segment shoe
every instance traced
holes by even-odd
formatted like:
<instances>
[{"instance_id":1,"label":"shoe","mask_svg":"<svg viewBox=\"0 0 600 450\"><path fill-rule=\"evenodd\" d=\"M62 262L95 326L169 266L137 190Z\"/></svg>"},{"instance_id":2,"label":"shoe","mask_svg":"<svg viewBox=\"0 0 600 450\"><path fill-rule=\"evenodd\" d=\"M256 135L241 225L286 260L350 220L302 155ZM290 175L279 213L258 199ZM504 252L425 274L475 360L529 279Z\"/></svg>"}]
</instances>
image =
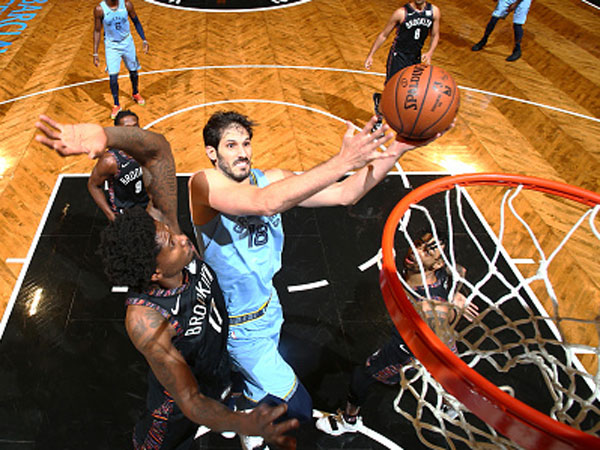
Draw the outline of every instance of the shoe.
<instances>
[{"instance_id":1,"label":"shoe","mask_svg":"<svg viewBox=\"0 0 600 450\"><path fill-rule=\"evenodd\" d=\"M233 431L224 431L220 433L223 438L228 439L233 439L236 435L237 434Z\"/></svg>"},{"instance_id":2,"label":"shoe","mask_svg":"<svg viewBox=\"0 0 600 450\"><path fill-rule=\"evenodd\" d=\"M447 403L444 403L442 407L442 411L446 417L452 420L458 418L459 414L459 412Z\"/></svg>"},{"instance_id":3,"label":"shoe","mask_svg":"<svg viewBox=\"0 0 600 450\"><path fill-rule=\"evenodd\" d=\"M373 97L374 109L376 115L379 116L381 115L379 108L381 97L382 96L381 93L375 92L377 93L373 93Z\"/></svg>"},{"instance_id":4,"label":"shoe","mask_svg":"<svg viewBox=\"0 0 600 450\"><path fill-rule=\"evenodd\" d=\"M478 42L472 46L471 50L474 51L479 51L483 49L487 42L487 39L483 38L485 39L482 39Z\"/></svg>"},{"instance_id":5,"label":"shoe","mask_svg":"<svg viewBox=\"0 0 600 450\"><path fill-rule=\"evenodd\" d=\"M337 414L332 414L326 413L320 418L315 423L316 428L330 435L337 436L346 433L356 433L362 425L362 416L356 416L356 422L352 424L346 421L342 412L338 410Z\"/></svg>"},{"instance_id":6,"label":"shoe","mask_svg":"<svg viewBox=\"0 0 600 450\"><path fill-rule=\"evenodd\" d=\"M382 127L383 123L382 118L381 116L377 116L377 120L375 124L373 126L371 130L371 133L373 133L380 129Z\"/></svg>"},{"instance_id":7,"label":"shoe","mask_svg":"<svg viewBox=\"0 0 600 450\"><path fill-rule=\"evenodd\" d=\"M240 435L241 446L243 450L269 450L269 448L266 444L263 437L257 436L250 436Z\"/></svg>"},{"instance_id":8,"label":"shoe","mask_svg":"<svg viewBox=\"0 0 600 450\"><path fill-rule=\"evenodd\" d=\"M506 60L510 62L518 60L521 56L521 51L520 47L516 47L513 51L512 54L507 57Z\"/></svg>"},{"instance_id":9,"label":"shoe","mask_svg":"<svg viewBox=\"0 0 600 450\"><path fill-rule=\"evenodd\" d=\"M120 105L114 105L112 110L111 113L110 118L114 120L115 119L117 115L122 109Z\"/></svg>"},{"instance_id":10,"label":"shoe","mask_svg":"<svg viewBox=\"0 0 600 450\"><path fill-rule=\"evenodd\" d=\"M138 93L136 95L135 93L132 97L135 102L141 106L144 106L145 104L146 103L144 98Z\"/></svg>"}]
</instances>

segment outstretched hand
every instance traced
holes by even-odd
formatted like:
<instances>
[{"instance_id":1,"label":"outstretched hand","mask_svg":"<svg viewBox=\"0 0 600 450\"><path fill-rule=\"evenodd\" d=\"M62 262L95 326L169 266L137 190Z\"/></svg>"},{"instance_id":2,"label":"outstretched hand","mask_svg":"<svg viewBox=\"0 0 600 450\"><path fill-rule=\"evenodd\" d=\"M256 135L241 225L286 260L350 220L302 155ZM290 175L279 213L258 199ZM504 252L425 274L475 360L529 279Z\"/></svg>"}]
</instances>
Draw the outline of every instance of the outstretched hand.
<instances>
[{"instance_id":1,"label":"outstretched hand","mask_svg":"<svg viewBox=\"0 0 600 450\"><path fill-rule=\"evenodd\" d=\"M40 121L34 125L44 134L35 136L36 140L46 146L57 151L62 156L69 156L83 154L87 154L93 159L98 157L105 151L107 144L107 137L103 129L100 125L92 124L62 124L57 122L45 115L40 115Z\"/></svg>"},{"instance_id":2,"label":"outstretched hand","mask_svg":"<svg viewBox=\"0 0 600 450\"><path fill-rule=\"evenodd\" d=\"M380 146L385 144L393 138L393 135L385 133L391 128L386 124L376 131L371 132L377 121L377 117L373 116L369 122L356 134L354 134L354 128L351 122L346 122L347 128L339 155L348 165L350 170L358 169L377 159L388 157L389 155L378 150Z\"/></svg>"},{"instance_id":3,"label":"outstretched hand","mask_svg":"<svg viewBox=\"0 0 600 450\"><path fill-rule=\"evenodd\" d=\"M453 303L459 307L462 311L463 316L470 322L472 322L476 319L479 314L479 308L472 302L467 303L466 297L461 293L457 292L453 299Z\"/></svg>"},{"instance_id":4,"label":"outstretched hand","mask_svg":"<svg viewBox=\"0 0 600 450\"><path fill-rule=\"evenodd\" d=\"M282 416L287 410L287 404L283 403L275 407L271 407L264 404L259 405L247 414L249 422L249 435L259 435L264 437L266 441L280 449L287 450L293 450L297 447L295 438L284 434L289 431L298 427L299 423L297 419L293 419L275 424L273 422Z\"/></svg>"}]
</instances>

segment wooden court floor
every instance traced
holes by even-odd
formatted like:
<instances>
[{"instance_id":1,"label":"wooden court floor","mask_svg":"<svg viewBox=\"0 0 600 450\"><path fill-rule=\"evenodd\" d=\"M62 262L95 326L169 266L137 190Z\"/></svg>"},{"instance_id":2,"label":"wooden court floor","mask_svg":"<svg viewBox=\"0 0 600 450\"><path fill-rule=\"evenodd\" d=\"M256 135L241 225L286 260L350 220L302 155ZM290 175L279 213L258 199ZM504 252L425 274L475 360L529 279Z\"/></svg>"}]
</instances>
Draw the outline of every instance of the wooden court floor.
<instances>
[{"instance_id":1,"label":"wooden court floor","mask_svg":"<svg viewBox=\"0 0 600 450\"><path fill-rule=\"evenodd\" d=\"M372 115L371 95L382 88L389 39L377 53L372 71L365 71L362 63L375 37L399 3L380 0L316 0L285 8L249 13L204 13L165 8L139 0L133 0L150 44L150 53L142 54L140 38L134 33L141 65L140 88L148 103L143 108L131 102L129 78L120 78L121 104L140 115L141 124L166 135L174 151L178 173L189 173L210 165L204 154L201 131L208 116L218 109L235 109L252 117L260 124L254 139L255 167L280 167L302 172L336 153L340 145L345 119L361 127ZM496 172L535 175L600 192L600 9L578 0L534 0L525 28L522 59L510 64L504 59L512 51L512 24L501 20L484 50L475 54L469 48L480 39L494 5L492 1L465 2L435 1L442 13L441 38L432 62L450 71L461 88L461 105L456 128L431 145L408 154L399 162L405 171ZM14 34L0 35L0 62L0 312L7 306L59 173L89 173L94 163L86 158L62 159L36 143L34 124L40 114L47 114L63 122L92 122L110 125L109 112L112 105L106 73L92 64L93 12L96 0L43 1L23 26L0 27ZM555 280L563 292L573 291L568 313L596 317L600 304L600 265L598 242L580 242ZM542 235L553 237L563 231L563 223L571 218L571 210L548 206L543 200L530 199L529 209ZM5 0L0 5L0 25L17 3ZM514 258L531 257L515 239ZM594 330L587 329L589 343L598 342ZM596 359L587 357L586 365L595 370Z\"/></svg>"}]
</instances>

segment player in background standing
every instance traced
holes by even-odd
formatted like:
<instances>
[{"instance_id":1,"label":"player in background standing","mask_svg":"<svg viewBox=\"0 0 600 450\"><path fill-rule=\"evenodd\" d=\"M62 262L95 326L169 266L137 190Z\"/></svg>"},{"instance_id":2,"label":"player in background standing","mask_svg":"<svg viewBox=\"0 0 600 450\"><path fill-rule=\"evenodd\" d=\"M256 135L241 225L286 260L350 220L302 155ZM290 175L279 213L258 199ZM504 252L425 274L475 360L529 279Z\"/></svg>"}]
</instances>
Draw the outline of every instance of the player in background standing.
<instances>
[{"instance_id":1,"label":"player in background standing","mask_svg":"<svg viewBox=\"0 0 600 450\"><path fill-rule=\"evenodd\" d=\"M439 33L441 16L439 8L423 0L414 0L394 11L384 28L377 36L365 60L364 67L369 70L372 66L374 53L382 46L394 28L396 28L396 35L388 53L385 84L395 74L403 68L420 63L430 64L434 52L439 42ZM381 93L373 93L375 114L379 117L374 129L381 127L382 120L379 105L381 98ZM422 49L426 39L431 32L431 41L429 49L426 53L422 54Z\"/></svg>"},{"instance_id":2,"label":"player in background standing","mask_svg":"<svg viewBox=\"0 0 600 450\"><path fill-rule=\"evenodd\" d=\"M109 75L110 87L114 104L110 117L114 119L120 110L118 78L122 59L129 71L132 88L132 98L139 105L145 105L145 99L139 94L138 83L138 71L141 67L138 61L133 38L130 32L129 17L131 19L139 35L143 41L143 49L146 54L149 50L149 45L146 39L144 31L140 21L136 14L131 0L104 0L94 8L94 25L93 60L95 67L99 66L98 50L102 29L104 29L104 39L106 66Z\"/></svg>"},{"instance_id":3,"label":"player in background standing","mask_svg":"<svg viewBox=\"0 0 600 450\"><path fill-rule=\"evenodd\" d=\"M427 322L432 329L443 319L451 326L462 315L469 321L473 321L478 314L478 307L473 303L466 304L466 297L457 290L452 299L449 299L452 286L451 274L445 264L442 254L445 244L443 239L438 243L432 233L428 231L421 233L420 238L415 241L416 253L409 249L404 259L401 275L414 292L407 291L407 295L415 297ZM362 425L362 419L359 412L367 397L369 387L377 381L387 385L394 385L400 383L400 371L415 358L394 326L392 336L387 343L368 357L364 365L355 367L352 374L345 409L335 414L326 414L317 420L316 427L325 433L336 436L348 432L357 432ZM455 352L456 345L452 337L446 344ZM456 270L464 277L465 269L459 265ZM425 283L428 287L430 300L426 300ZM423 263L423 275L418 263L418 259ZM449 406L445 404L445 410L451 415Z\"/></svg>"},{"instance_id":4,"label":"player in background standing","mask_svg":"<svg viewBox=\"0 0 600 450\"><path fill-rule=\"evenodd\" d=\"M510 12L514 12L513 17L514 49L512 53L505 60L510 62L515 61L521 57L521 43L523 35L523 26L526 21L531 4L531 0L497 0L498 2L486 27L483 38L472 47L472 51L480 51L487 43L488 39L495 27L499 19L503 19L507 17Z\"/></svg>"},{"instance_id":5,"label":"player in background standing","mask_svg":"<svg viewBox=\"0 0 600 450\"><path fill-rule=\"evenodd\" d=\"M212 269L198 257L189 239L179 231L177 220L177 192L174 162L169 144L162 135L134 127L103 127L92 124L62 125L45 116L35 126L44 133L35 139L64 156L86 154L97 159L109 146L125 149L143 165L149 175L148 191L165 221L156 221L143 209L135 207L117 216L101 234L100 252L108 278L114 283L132 288L126 301L125 327L132 343L144 355L151 369L148 379L147 409L133 431L133 449L191 450L198 425L204 425L215 431L234 431L239 434L261 435L268 441L287 449L295 449L295 439L284 434L299 425L296 420L273 424L287 411L287 404L272 408L262 405L249 413L234 412L219 402L227 392L230 367L227 349L229 323L222 292Z\"/></svg>"},{"instance_id":6,"label":"player in background standing","mask_svg":"<svg viewBox=\"0 0 600 450\"><path fill-rule=\"evenodd\" d=\"M137 161L119 149L108 149L98 160L90 175L87 186L92 197L98 206L110 221L114 220L116 215L121 213L126 209L138 205L145 209L148 205L149 198L146 192L143 181L143 169ZM137 115L128 110L118 112L114 122L114 126L124 126L139 127L139 119Z\"/></svg>"}]
</instances>

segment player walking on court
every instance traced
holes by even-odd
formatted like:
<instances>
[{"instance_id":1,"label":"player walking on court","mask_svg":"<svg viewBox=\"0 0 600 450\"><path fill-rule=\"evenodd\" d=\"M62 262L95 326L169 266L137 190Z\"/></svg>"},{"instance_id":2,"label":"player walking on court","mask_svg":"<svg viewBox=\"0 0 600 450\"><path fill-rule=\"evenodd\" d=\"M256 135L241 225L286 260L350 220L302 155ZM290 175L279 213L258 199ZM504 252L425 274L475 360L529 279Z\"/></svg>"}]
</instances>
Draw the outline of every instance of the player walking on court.
<instances>
[{"instance_id":1,"label":"player walking on court","mask_svg":"<svg viewBox=\"0 0 600 450\"><path fill-rule=\"evenodd\" d=\"M392 30L396 27L396 36L389 50L386 68L386 83L395 73L408 66L420 63L430 64L432 56L439 42L439 31L441 16L439 8L423 0L414 0L394 11L384 28L377 36L365 61L364 68L371 69L374 55L387 39ZM382 122L379 106L381 98L381 93L374 93L373 97L375 113L379 119L374 127L379 128ZM427 37L431 33L430 49L422 55L422 49Z\"/></svg>"},{"instance_id":2,"label":"player walking on court","mask_svg":"<svg viewBox=\"0 0 600 450\"><path fill-rule=\"evenodd\" d=\"M141 67L138 61L133 38L130 32L129 18L131 19L139 35L143 39L143 51L148 54L149 46L142 25L135 11L131 0L104 0L94 8L94 23L93 62L97 68L99 64L98 50L102 29L104 29L104 39L106 66L109 76L110 88L114 104L110 118L114 119L120 110L118 78L121 62L123 60L129 72L132 86L132 99L141 106L145 104L144 98L139 94L138 83L138 71Z\"/></svg>"},{"instance_id":3,"label":"player walking on court","mask_svg":"<svg viewBox=\"0 0 600 450\"><path fill-rule=\"evenodd\" d=\"M512 53L505 60L510 62L515 61L521 57L521 43L523 35L523 26L526 20L531 3L531 0L499 0L486 27L483 38L472 47L472 51L480 51L487 43L488 39L495 27L499 19L505 19L510 12L514 12L513 17L514 49Z\"/></svg>"},{"instance_id":4,"label":"player walking on court","mask_svg":"<svg viewBox=\"0 0 600 450\"><path fill-rule=\"evenodd\" d=\"M114 221L116 214L120 214L125 210L138 205L145 209L148 205L149 199L143 183L143 169L137 161L119 149L110 149L99 157L97 162L91 173L87 184L88 190L96 203L110 221ZM114 122L115 126L128 126L139 127L139 119L137 115L128 110L118 112Z\"/></svg>"},{"instance_id":5,"label":"player walking on court","mask_svg":"<svg viewBox=\"0 0 600 450\"><path fill-rule=\"evenodd\" d=\"M461 313L471 322L479 314L477 306L472 303L466 304L466 298L461 292L455 292L453 299L448 299L452 285L451 276L442 256L445 245L443 238L439 245L430 231L421 233L420 238L415 242L416 254L410 248L403 261L402 276L417 295L424 316L433 329L436 319L445 318L450 324L455 322ZM316 427L324 432L335 436L349 432L357 432L362 424L362 419L359 412L367 397L369 387L376 381L389 385L399 384L401 370L415 358L395 327L392 331L392 336L386 344L369 356L364 365L355 367L351 377L349 390L345 409L335 414L327 414L317 420ZM425 284L427 284L431 300L425 301L426 295ZM454 350L456 346L453 339L446 344ZM424 272L422 276L417 259L422 262ZM459 273L464 276L465 268L457 266ZM457 305L458 309L451 306L451 304Z\"/></svg>"}]
</instances>

